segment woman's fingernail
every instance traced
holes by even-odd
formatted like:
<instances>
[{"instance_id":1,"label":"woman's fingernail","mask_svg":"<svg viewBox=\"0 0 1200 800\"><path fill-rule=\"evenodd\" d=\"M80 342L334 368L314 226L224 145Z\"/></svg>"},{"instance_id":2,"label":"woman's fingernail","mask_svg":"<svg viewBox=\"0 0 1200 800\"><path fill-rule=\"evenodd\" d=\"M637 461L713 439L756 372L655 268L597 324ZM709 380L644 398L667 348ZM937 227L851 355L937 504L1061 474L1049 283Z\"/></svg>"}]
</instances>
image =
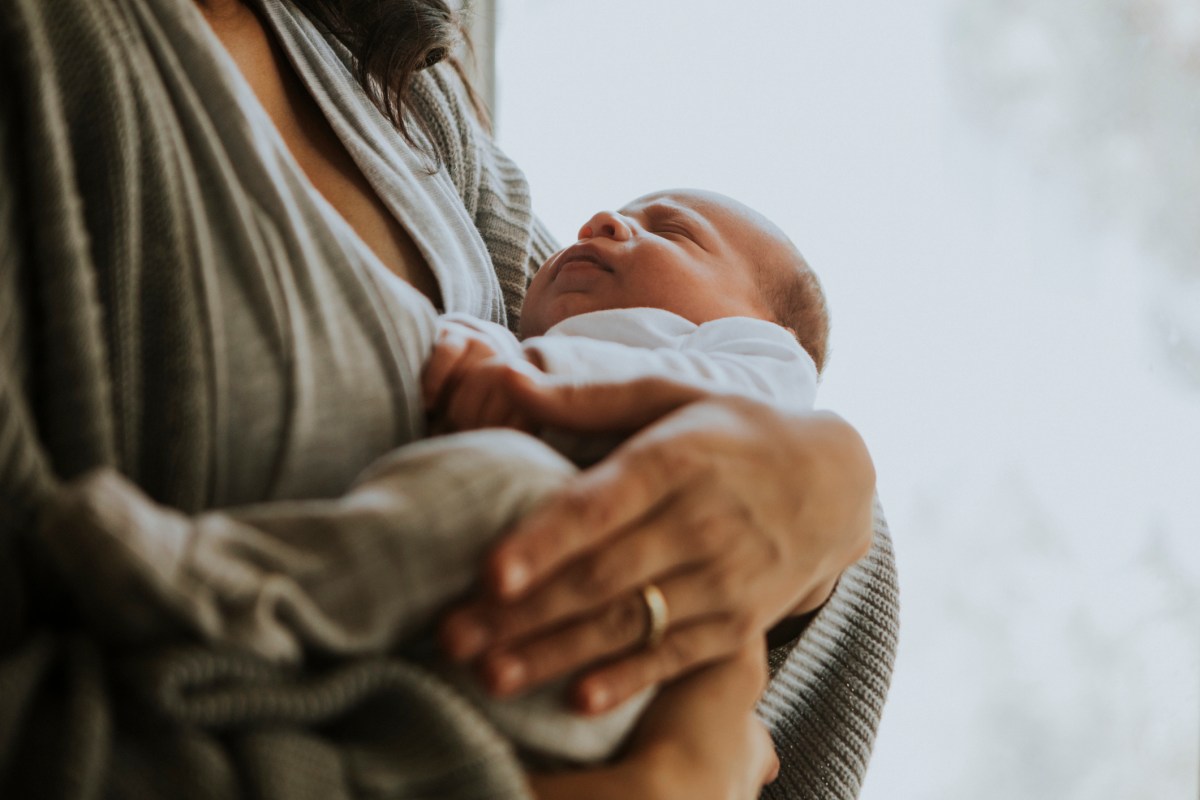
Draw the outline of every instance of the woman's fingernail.
<instances>
[{"instance_id":1,"label":"woman's fingernail","mask_svg":"<svg viewBox=\"0 0 1200 800\"><path fill-rule=\"evenodd\" d=\"M501 694L508 694L520 688L526 676L526 669L524 663L519 659L511 655L499 654L489 659L488 670L493 690Z\"/></svg>"},{"instance_id":2,"label":"woman's fingernail","mask_svg":"<svg viewBox=\"0 0 1200 800\"><path fill-rule=\"evenodd\" d=\"M528 585L530 578L529 566L522 560L514 559L505 564L501 572L499 584L500 593L505 596L512 596L520 592Z\"/></svg>"}]
</instances>

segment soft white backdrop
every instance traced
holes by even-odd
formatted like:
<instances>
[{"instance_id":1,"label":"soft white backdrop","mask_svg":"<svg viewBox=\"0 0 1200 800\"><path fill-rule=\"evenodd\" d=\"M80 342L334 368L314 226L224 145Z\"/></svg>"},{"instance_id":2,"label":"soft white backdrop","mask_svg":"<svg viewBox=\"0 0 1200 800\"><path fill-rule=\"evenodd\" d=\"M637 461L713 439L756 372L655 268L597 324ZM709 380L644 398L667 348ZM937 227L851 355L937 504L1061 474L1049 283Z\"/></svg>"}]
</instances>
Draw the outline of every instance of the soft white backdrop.
<instances>
[{"instance_id":1,"label":"soft white backdrop","mask_svg":"<svg viewBox=\"0 0 1200 800\"><path fill-rule=\"evenodd\" d=\"M811 0L607 0L502 0L499 11L497 124L501 142L528 173L539 212L559 237L567 239L592 212L671 185L723 190L763 211L791 234L824 280L834 314L834 351L820 400L860 426L876 458L881 494L897 544L903 603L900 658L864 798L1188 799L1197 797L1200 746L1200 356L1200 16L1193 0L915 0L905 3Z\"/></svg>"}]
</instances>

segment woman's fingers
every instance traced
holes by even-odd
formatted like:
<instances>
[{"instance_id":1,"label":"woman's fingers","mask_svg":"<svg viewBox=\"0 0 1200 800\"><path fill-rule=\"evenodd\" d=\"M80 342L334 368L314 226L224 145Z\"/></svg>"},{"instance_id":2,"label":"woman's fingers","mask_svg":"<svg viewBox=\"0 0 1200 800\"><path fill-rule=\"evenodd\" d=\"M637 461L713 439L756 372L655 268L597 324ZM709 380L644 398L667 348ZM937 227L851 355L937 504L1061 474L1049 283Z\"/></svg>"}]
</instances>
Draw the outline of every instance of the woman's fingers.
<instances>
[{"instance_id":1,"label":"woman's fingers","mask_svg":"<svg viewBox=\"0 0 1200 800\"><path fill-rule=\"evenodd\" d=\"M628 671L618 671L612 700L613 704L662 678L671 677L711 659L734 652L756 630L752 622L737 615L714 615L700 575L684 573L658 583L667 607L667 636L658 646L642 651L649 628L649 613L641 591L631 592L608 604L597 614L575 619L545 634L492 649L481 659L479 671L489 689L499 694L511 694L574 673L595 662L634 663ZM597 696L607 690L595 680L586 694ZM593 700L585 705L590 710L602 710L603 704Z\"/></svg>"},{"instance_id":2,"label":"woman's fingers","mask_svg":"<svg viewBox=\"0 0 1200 800\"><path fill-rule=\"evenodd\" d=\"M688 407L691 413L671 414L702 394L698 389L669 381L649 379L623 384L588 386L560 386L514 371L519 380L553 397L554 416L529 407L515 388L513 403L539 425L598 431L614 429L614 421L642 419L638 414L650 407L659 423L618 448L606 459L578 476L572 483L517 524L492 553L485 577L496 596L507 601L518 597L571 560L650 514L675 494L688 492L699 477L711 476L716 454L702 435L706 419L719 423L720 410L697 402Z\"/></svg>"},{"instance_id":3,"label":"woman's fingers","mask_svg":"<svg viewBox=\"0 0 1200 800\"><path fill-rule=\"evenodd\" d=\"M559 627L571 620L592 616L645 583L664 569L687 563L675 557L675 541L668 539L636 535L617 540L621 546L586 558L566 568L550 583L533 591L514 604L496 607L493 600L452 612L450 625L473 625L484 629L487 646L508 644L532 633ZM458 660L472 659L479 651L460 649L450 654ZM620 561L621 554L628 554L629 560Z\"/></svg>"},{"instance_id":4,"label":"woman's fingers","mask_svg":"<svg viewBox=\"0 0 1200 800\"><path fill-rule=\"evenodd\" d=\"M755 547L756 539L736 536L740 526L739 510L722 506L716 496L700 493L675 497L659 505L651 515L637 521L636 525L558 569L542 583L514 601L498 602L485 597L452 611L443 623L442 640L451 659L463 661L477 657L485 648L504 645L538 632L543 634L567 623L591 618L614 601L654 581L662 585L671 578L680 587L673 592L696 604L696 614L719 614L737 607L755 570L767 557ZM679 619L680 608L674 608L673 619Z\"/></svg>"},{"instance_id":5,"label":"woman's fingers","mask_svg":"<svg viewBox=\"0 0 1200 800\"><path fill-rule=\"evenodd\" d=\"M679 502L667 502L653 517L631 530L627 530L603 546L589 551L555 572L550 578L517 600L500 605L492 603L462 609L458 615L473 618L456 624L474 624L485 629L489 644L502 644L598 611L614 600L664 576L686 572L728 549L735 528L714 512L704 516L701 509L683 507ZM711 579L705 587L707 599L715 601L727 600L729 587L713 585L717 581ZM472 658L478 653L457 651L458 658ZM703 580L699 575L692 582Z\"/></svg>"},{"instance_id":6,"label":"woman's fingers","mask_svg":"<svg viewBox=\"0 0 1200 800\"><path fill-rule=\"evenodd\" d=\"M638 651L593 670L577 682L572 692L572 702L580 710L589 713L601 713L617 706L645 689L681 676L697 668L729 656L747 643L747 629L728 617L713 617L672 629L658 646Z\"/></svg>"},{"instance_id":7,"label":"woman's fingers","mask_svg":"<svg viewBox=\"0 0 1200 800\"><path fill-rule=\"evenodd\" d=\"M528 688L571 673L590 663L619 655L636 647L642 640L647 627L646 609L639 594L630 594L609 604L599 614L571 622L561 628L533 639L489 652L481 659L478 669L481 678L489 690L500 696L518 693Z\"/></svg>"},{"instance_id":8,"label":"woman's fingers","mask_svg":"<svg viewBox=\"0 0 1200 800\"><path fill-rule=\"evenodd\" d=\"M515 599L575 558L614 537L631 524L650 515L694 474L694 467L669 449L654 449L623 457L612 457L579 475L572 483L518 523L509 534L493 551L488 561L487 578L496 594L505 601Z\"/></svg>"}]
</instances>

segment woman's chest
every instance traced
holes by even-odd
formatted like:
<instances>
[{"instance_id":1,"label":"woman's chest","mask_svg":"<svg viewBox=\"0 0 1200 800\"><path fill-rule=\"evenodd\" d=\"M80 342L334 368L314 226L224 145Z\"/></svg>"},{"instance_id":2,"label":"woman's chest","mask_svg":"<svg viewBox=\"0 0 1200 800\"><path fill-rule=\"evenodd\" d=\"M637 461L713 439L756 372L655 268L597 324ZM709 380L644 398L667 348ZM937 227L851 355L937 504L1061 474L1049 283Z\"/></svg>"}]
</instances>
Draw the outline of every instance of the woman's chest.
<instances>
[{"instance_id":1,"label":"woman's chest","mask_svg":"<svg viewBox=\"0 0 1200 800\"><path fill-rule=\"evenodd\" d=\"M294 158L313 186L389 270L412 285L440 308L442 304L437 281L428 263L404 227L389 210L343 145L279 46L266 31L258 17L245 6L239 4L220 16L207 15L210 25L255 93Z\"/></svg>"}]
</instances>

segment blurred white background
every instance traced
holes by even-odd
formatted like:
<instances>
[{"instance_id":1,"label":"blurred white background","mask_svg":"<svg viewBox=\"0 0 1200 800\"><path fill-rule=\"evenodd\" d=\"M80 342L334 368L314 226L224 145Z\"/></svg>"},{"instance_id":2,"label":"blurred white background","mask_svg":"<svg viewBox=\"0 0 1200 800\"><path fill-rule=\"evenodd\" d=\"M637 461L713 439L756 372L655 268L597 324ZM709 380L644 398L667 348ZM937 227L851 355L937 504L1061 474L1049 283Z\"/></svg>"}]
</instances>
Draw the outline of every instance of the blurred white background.
<instances>
[{"instance_id":1,"label":"blurred white background","mask_svg":"<svg viewBox=\"0 0 1200 800\"><path fill-rule=\"evenodd\" d=\"M660 187L695 186L726 192L763 211L790 233L824 280L834 314L834 351L820 400L858 425L872 449L898 552L903 603L900 659L864 795L865 799L1195 799L1200 768L1200 120L1200 6L1193 0L913 0L905 3L799 0L500 0L496 119L501 142L528 174L539 212L561 239L570 239L590 214Z\"/></svg>"}]
</instances>

